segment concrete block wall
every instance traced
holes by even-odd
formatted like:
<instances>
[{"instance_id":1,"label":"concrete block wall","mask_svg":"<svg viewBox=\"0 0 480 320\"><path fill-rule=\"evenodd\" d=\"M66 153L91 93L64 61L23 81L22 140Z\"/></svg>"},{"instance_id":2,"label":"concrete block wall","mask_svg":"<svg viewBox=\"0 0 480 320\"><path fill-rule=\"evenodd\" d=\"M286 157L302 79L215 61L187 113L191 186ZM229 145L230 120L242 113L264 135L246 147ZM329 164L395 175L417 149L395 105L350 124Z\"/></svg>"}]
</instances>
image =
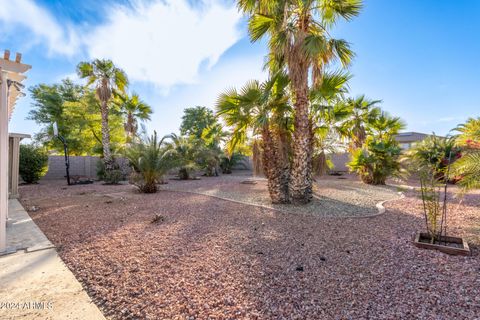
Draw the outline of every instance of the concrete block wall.
<instances>
[{"instance_id":1,"label":"concrete block wall","mask_svg":"<svg viewBox=\"0 0 480 320\"><path fill-rule=\"evenodd\" d=\"M92 156L70 156L70 175L72 176L76 175L83 176L94 179L97 179L96 170L97 172L97 164L99 160L100 162L100 157ZM49 166L47 174L42 179L62 179L66 176L66 172L64 156L49 156L48 166ZM126 159L122 158L118 158L115 160L119 163L122 170L126 175L129 173L128 163Z\"/></svg>"},{"instance_id":2,"label":"concrete block wall","mask_svg":"<svg viewBox=\"0 0 480 320\"><path fill-rule=\"evenodd\" d=\"M332 154L329 156L334 165L333 171L345 172L349 172L349 168L345 165L350 161L350 154L348 153L334 153L336 154Z\"/></svg>"}]
</instances>

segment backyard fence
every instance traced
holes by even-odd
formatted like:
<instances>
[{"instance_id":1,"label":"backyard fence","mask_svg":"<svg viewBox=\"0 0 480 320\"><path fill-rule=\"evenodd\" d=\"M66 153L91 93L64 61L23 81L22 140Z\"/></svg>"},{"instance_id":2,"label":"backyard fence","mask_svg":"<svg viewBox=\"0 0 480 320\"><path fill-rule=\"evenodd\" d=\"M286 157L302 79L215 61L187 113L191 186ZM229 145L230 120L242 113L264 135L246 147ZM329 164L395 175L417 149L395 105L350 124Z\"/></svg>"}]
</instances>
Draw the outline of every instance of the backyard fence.
<instances>
[{"instance_id":1,"label":"backyard fence","mask_svg":"<svg viewBox=\"0 0 480 320\"><path fill-rule=\"evenodd\" d=\"M97 164L100 160L100 157L92 156L70 156L70 167L69 171L71 176L80 176L89 178L93 179L97 179ZM62 179L66 176L66 172L64 156L49 156L48 165L48 170L47 174L42 179ZM120 165L120 167L125 174L128 174L128 169L127 160L124 158L115 158L116 162Z\"/></svg>"}]
</instances>

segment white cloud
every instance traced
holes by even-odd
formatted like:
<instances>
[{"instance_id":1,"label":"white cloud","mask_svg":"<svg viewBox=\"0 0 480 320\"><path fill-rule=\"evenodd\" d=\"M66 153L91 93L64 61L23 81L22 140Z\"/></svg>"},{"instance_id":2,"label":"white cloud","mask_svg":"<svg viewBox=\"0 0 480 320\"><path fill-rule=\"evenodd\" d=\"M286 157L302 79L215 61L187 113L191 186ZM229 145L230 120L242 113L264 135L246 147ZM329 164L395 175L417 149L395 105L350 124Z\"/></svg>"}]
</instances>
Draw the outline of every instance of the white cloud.
<instances>
[{"instance_id":1,"label":"white cloud","mask_svg":"<svg viewBox=\"0 0 480 320\"><path fill-rule=\"evenodd\" d=\"M29 41L36 43L41 43L46 42L50 54L57 53L69 56L73 55L77 51L79 44L78 38L75 31L69 26L62 26L56 20L47 10L37 5L32 0L17 0L13 1L7 0L0 0L0 21L3 25L9 27L15 33L15 28L11 25L19 25L30 29L35 36L34 38L30 37ZM25 39L22 36L22 41Z\"/></svg>"},{"instance_id":2,"label":"white cloud","mask_svg":"<svg viewBox=\"0 0 480 320\"><path fill-rule=\"evenodd\" d=\"M187 0L158 0L151 2L138 2L131 6L118 6L111 9L106 23L97 27L91 32L86 35L84 41L91 58L109 58L124 69L129 76L131 80L149 82L154 83L157 87L167 90L173 85L195 83L198 77L200 67L205 63L208 69L215 64L223 53L240 39L241 35L236 26L242 17L234 6L226 7L215 0L208 0L202 3L200 7L192 7Z\"/></svg>"}]
</instances>

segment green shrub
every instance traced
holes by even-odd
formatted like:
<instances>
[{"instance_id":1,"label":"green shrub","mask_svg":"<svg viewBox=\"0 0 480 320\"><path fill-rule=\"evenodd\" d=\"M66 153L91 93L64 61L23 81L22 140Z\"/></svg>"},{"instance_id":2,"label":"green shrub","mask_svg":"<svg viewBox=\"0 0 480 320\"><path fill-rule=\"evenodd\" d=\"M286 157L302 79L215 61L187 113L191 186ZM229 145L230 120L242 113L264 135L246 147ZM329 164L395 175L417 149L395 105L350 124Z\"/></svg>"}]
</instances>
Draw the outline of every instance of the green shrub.
<instances>
[{"instance_id":1,"label":"green shrub","mask_svg":"<svg viewBox=\"0 0 480 320\"><path fill-rule=\"evenodd\" d=\"M415 143L414 147L407 151L402 161L406 164L409 172L419 174L425 169L434 171L435 178L442 180L444 177L446 168L450 162L453 162L461 156L461 149L456 146L454 138L444 138L433 135L416 144Z\"/></svg>"},{"instance_id":2,"label":"green shrub","mask_svg":"<svg viewBox=\"0 0 480 320\"><path fill-rule=\"evenodd\" d=\"M352 160L348 165L350 169L358 174L364 183L376 185L384 185L387 178L391 176L397 176L400 172L399 156L401 151L397 143L393 138L377 139L369 137L365 143L363 148L355 151L352 156Z\"/></svg>"},{"instance_id":3,"label":"green shrub","mask_svg":"<svg viewBox=\"0 0 480 320\"><path fill-rule=\"evenodd\" d=\"M157 183L161 182L162 178L175 164L170 152L171 151L164 146L164 139L158 140L156 131L152 137L144 140L132 143L131 146L126 149L126 156L130 163L133 169L130 179L130 182L138 187L141 192L148 193L155 193L157 190Z\"/></svg>"},{"instance_id":4,"label":"green shrub","mask_svg":"<svg viewBox=\"0 0 480 320\"><path fill-rule=\"evenodd\" d=\"M115 162L112 170L106 171L105 166L105 164L103 160L101 160L97 162L97 175L98 179L103 181L107 184L117 184L121 181L125 179L125 178L124 174L120 168L120 166Z\"/></svg>"},{"instance_id":5,"label":"green shrub","mask_svg":"<svg viewBox=\"0 0 480 320\"><path fill-rule=\"evenodd\" d=\"M39 179L45 175L48 170L48 155L44 149L37 147L33 145L25 145L21 144L20 147L20 158L19 169L20 175L24 182L29 183L36 183Z\"/></svg>"}]
</instances>

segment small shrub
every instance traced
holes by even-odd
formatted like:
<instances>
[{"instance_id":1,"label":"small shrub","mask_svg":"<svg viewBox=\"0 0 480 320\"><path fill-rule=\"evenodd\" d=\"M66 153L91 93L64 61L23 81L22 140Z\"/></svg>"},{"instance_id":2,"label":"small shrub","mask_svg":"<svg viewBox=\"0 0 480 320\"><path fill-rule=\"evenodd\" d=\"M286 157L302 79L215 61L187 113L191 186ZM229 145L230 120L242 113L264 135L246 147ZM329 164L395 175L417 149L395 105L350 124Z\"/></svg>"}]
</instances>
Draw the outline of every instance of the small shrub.
<instances>
[{"instance_id":1,"label":"small shrub","mask_svg":"<svg viewBox=\"0 0 480 320\"><path fill-rule=\"evenodd\" d=\"M20 175L24 182L29 183L36 183L39 179L45 175L48 170L48 154L41 148L37 147L33 145L20 145L20 160L19 169Z\"/></svg>"},{"instance_id":2,"label":"small shrub","mask_svg":"<svg viewBox=\"0 0 480 320\"><path fill-rule=\"evenodd\" d=\"M162 181L162 177L173 167L174 163L169 151L164 145L164 139L158 140L156 131L151 138L144 139L143 141L136 141L132 143L130 147L126 149L126 155L133 169L129 182L138 187L141 192L148 193L155 193L157 190L157 184Z\"/></svg>"},{"instance_id":3,"label":"small shrub","mask_svg":"<svg viewBox=\"0 0 480 320\"><path fill-rule=\"evenodd\" d=\"M112 170L107 171L105 167L105 164L103 160L101 160L97 162L97 175L98 179L103 181L107 184L117 184L121 181L125 179L125 175L117 162L114 162L114 166Z\"/></svg>"}]
</instances>

